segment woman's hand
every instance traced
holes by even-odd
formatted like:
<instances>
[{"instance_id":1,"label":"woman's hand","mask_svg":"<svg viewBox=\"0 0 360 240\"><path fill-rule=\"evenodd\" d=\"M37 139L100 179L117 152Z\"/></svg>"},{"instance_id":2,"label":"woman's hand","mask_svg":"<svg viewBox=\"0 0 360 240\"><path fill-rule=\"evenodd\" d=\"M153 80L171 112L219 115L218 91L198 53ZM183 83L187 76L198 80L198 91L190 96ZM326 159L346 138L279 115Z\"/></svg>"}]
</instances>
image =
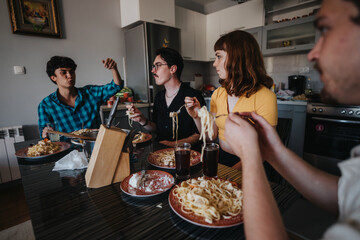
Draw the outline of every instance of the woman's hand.
<instances>
[{"instance_id":1,"label":"woman's hand","mask_svg":"<svg viewBox=\"0 0 360 240\"><path fill-rule=\"evenodd\" d=\"M138 109L131 103L130 105L126 105L127 109L127 115L129 115L129 118L135 122L138 122L143 125L146 121L146 119L144 115L143 115L139 109Z\"/></svg>"},{"instance_id":2,"label":"woman's hand","mask_svg":"<svg viewBox=\"0 0 360 240\"><path fill-rule=\"evenodd\" d=\"M198 111L201 107L200 103L197 99L196 97L185 97L185 106L188 113L192 118L197 118L198 116Z\"/></svg>"}]
</instances>

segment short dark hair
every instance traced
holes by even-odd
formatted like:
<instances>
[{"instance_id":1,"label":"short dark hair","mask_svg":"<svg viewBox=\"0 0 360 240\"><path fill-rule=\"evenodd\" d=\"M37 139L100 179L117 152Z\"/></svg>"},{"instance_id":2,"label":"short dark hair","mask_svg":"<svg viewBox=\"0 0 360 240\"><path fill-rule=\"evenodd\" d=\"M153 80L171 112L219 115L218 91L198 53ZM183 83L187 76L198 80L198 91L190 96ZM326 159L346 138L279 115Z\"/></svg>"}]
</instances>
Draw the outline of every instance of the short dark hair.
<instances>
[{"instance_id":1,"label":"short dark hair","mask_svg":"<svg viewBox=\"0 0 360 240\"><path fill-rule=\"evenodd\" d=\"M355 17L351 18L351 19L355 24L360 25L360 1L358 0L345 0L343 1L352 2L358 10L358 15Z\"/></svg>"},{"instance_id":2,"label":"short dark hair","mask_svg":"<svg viewBox=\"0 0 360 240\"><path fill-rule=\"evenodd\" d=\"M179 80L184 66L184 65L182 56L175 50L171 48L161 48L156 51L156 56L160 55L161 58L165 60L169 67L173 66L171 65L176 65L177 67L177 69L176 74Z\"/></svg>"},{"instance_id":3,"label":"short dark hair","mask_svg":"<svg viewBox=\"0 0 360 240\"><path fill-rule=\"evenodd\" d=\"M47 66L46 71L49 77L54 76L55 76L55 70L59 68L70 68L75 71L77 66L75 62L70 58L68 57L58 56L54 56L47 62ZM54 83L56 84L55 81Z\"/></svg>"}]
</instances>

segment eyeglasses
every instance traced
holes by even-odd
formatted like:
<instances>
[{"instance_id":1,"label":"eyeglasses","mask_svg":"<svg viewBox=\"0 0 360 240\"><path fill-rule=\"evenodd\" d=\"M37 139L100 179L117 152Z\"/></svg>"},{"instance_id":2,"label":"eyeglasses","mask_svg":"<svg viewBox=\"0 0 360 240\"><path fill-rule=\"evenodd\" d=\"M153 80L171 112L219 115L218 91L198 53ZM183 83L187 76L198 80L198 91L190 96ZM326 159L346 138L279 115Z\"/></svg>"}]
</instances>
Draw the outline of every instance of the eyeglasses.
<instances>
[{"instance_id":1,"label":"eyeglasses","mask_svg":"<svg viewBox=\"0 0 360 240\"><path fill-rule=\"evenodd\" d=\"M154 70L158 71L158 68L164 65L169 65L165 63L158 63L160 62L153 64L152 66L152 70L156 69Z\"/></svg>"}]
</instances>

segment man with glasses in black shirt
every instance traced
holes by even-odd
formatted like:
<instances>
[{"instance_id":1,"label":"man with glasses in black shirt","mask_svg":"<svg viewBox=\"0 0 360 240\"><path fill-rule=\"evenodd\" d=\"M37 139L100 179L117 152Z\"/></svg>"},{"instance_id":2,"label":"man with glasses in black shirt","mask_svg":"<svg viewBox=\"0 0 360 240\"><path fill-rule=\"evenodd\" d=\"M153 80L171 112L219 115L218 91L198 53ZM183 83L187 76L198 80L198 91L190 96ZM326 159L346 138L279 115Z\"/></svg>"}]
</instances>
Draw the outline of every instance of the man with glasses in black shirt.
<instances>
[{"instance_id":1,"label":"man with glasses in black shirt","mask_svg":"<svg viewBox=\"0 0 360 240\"><path fill-rule=\"evenodd\" d=\"M156 51L156 57L153 63L152 71L156 84L160 86L164 86L165 90L161 91L156 95L153 109L153 121L149 121L136 107L132 105L128 106L128 110L133 113L130 117L133 121L138 122L148 131L156 131L157 135L157 140L161 143L170 147L174 147L176 143L176 131L173 137L173 128L172 119L170 116L170 112L177 112L185 103L184 101L185 97L196 97L202 106L206 104L200 92L192 88L187 84L181 82L180 78L184 64L181 55L173 49L169 48L161 48ZM196 148L200 148L198 131L194 122L187 112L183 107L178 115L178 142L187 142Z\"/></svg>"}]
</instances>

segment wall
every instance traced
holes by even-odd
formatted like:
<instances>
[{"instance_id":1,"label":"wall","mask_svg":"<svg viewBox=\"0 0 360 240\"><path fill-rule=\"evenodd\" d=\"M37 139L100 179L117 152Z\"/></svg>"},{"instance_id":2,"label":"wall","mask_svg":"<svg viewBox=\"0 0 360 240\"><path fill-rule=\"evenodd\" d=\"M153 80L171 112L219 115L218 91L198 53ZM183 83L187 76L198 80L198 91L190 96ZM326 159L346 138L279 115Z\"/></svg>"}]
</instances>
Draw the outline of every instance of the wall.
<instances>
[{"instance_id":1,"label":"wall","mask_svg":"<svg viewBox=\"0 0 360 240\"><path fill-rule=\"evenodd\" d=\"M77 79L76 86L80 87L89 84L103 84L109 82L112 77L111 72L103 68L101 60L110 57L117 61L120 73L123 77L123 69L122 58L125 54L123 32L120 27L120 19L119 0L59 0L59 8L64 38L59 39L13 34L11 28L8 11L7 0L0 0L0 81L1 85L0 92L0 127L23 125L31 129L29 138L35 138L34 131L36 131L38 118L37 107L40 101L56 89L56 85L52 84L45 71L47 61L54 55L70 56L79 65L76 71ZM14 65L26 66L26 75L14 75L13 70ZM25 133L30 132L25 129Z\"/></svg>"},{"instance_id":2,"label":"wall","mask_svg":"<svg viewBox=\"0 0 360 240\"><path fill-rule=\"evenodd\" d=\"M307 54L294 54L292 55L288 55L268 57L264 57L264 62L266 70L268 75L272 77L277 87L280 83L284 83L285 88L289 87L288 86L288 76L293 75L304 75L311 78L311 85L314 93L319 93L323 87L323 83L320 81L319 74L313 67L314 63L307 61ZM207 73L204 78L206 82L211 84L217 87L220 86L218 82L219 78L215 70L212 66L213 62L209 62L207 65ZM304 67L309 67L309 73L300 73L299 70Z\"/></svg>"}]
</instances>

